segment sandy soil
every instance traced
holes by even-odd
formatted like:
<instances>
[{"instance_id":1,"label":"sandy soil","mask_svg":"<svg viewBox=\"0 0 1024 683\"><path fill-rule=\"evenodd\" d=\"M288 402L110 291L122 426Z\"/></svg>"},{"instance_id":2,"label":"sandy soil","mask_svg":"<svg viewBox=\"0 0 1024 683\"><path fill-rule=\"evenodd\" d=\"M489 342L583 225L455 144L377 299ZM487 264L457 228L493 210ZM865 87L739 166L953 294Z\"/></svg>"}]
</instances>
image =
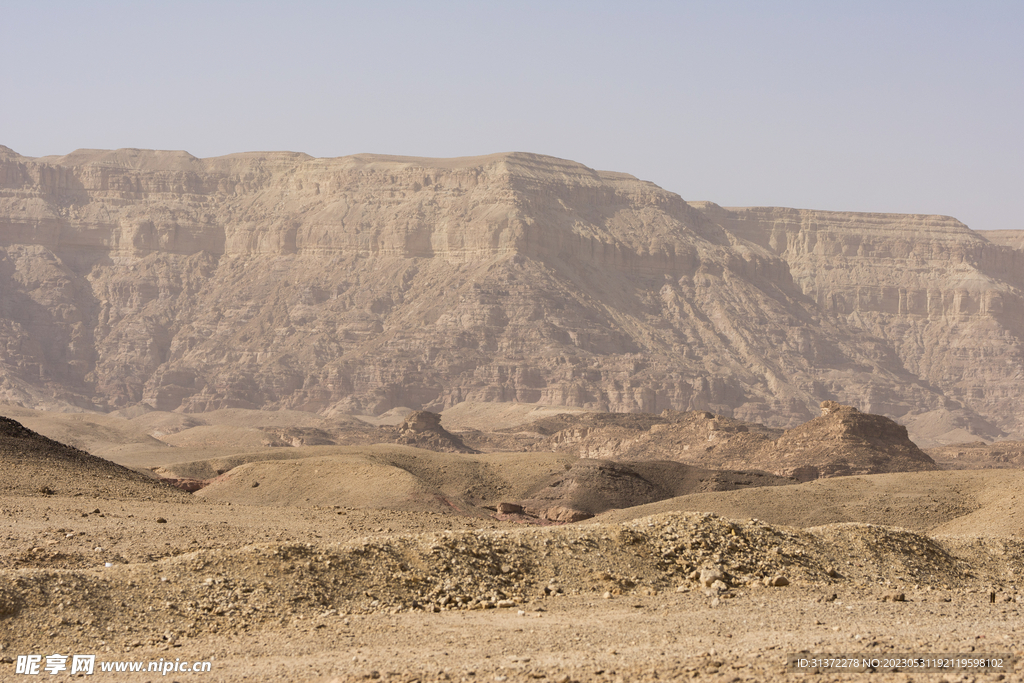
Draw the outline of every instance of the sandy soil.
<instances>
[{"instance_id":1,"label":"sandy soil","mask_svg":"<svg viewBox=\"0 0 1024 683\"><path fill-rule=\"evenodd\" d=\"M609 512L583 523L540 527L497 518L484 504L525 494L568 463L566 454L432 454L404 446L279 448L232 455L229 446L167 449L177 454L214 455L214 461L164 460L163 467L181 474L208 470L234 456L233 469L199 495L188 495L125 469L57 465L41 442L35 476L45 476L53 494L3 478L7 493L0 500L0 680L34 680L14 673L19 654L96 654L97 662L210 661L210 674L95 674L95 680L328 681L505 681L806 680L808 675L786 667L791 653L954 654L1024 654L1024 544L1019 506L1024 480L1019 470L947 471L846 477L793 485L697 494ZM1024 674L960 673L885 673L886 681L1024 681ZM4 456L30 467L34 451L22 449ZM810 680L860 680L864 675L827 673ZM303 457L271 461L269 452Z\"/></svg>"},{"instance_id":2,"label":"sandy soil","mask_svg":"<svg viewBox=\"0 0 1024 683\"><path fill-rule=\"evenodd\" d=\"M620 522L538 528L450 513L287 506L272 508L202 501L175 503L28 496L5 499L0 524L3 590L0 594L0 679L13 680L13 657L19 654L65 652L97 654L102 661L180 658L213 662L208 680L528 680L803 679L786 668L786 655L798 651L895 653L1022 652L1020 574L1024 545L1014 538L990 536L932 538L872 525L843 524L803 530L753 521L735 522L703 513L670 513ZM726 583L713 589L690 576L707 567L722 567ZM896 675L895 680L963 680L958 677ZM786 576L789 586L765 587L776 576ZM901 592L908 602L882 600Z\"/></svg>"}]
</instances>

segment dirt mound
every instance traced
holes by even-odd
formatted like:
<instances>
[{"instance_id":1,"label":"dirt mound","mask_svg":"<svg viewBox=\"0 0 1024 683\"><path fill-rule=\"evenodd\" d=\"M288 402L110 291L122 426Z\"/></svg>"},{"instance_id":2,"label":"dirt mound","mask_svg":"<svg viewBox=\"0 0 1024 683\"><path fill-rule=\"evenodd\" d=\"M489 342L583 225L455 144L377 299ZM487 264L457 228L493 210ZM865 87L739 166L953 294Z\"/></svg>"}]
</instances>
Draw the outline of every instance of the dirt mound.
<instances>
[{"instance_id":1,"label":"dirt mound","mask_svg":"<svg viewBox=\"0 0 1024 683\"><path fill-rule=\"evenodd\" d=\"M390 509L407 511L444 509L474 515L488 515L500 501L518 499L543 486L555 472L563 472L572 459L564 455L551 453L507 454L473 454L430 451L402 445L374 444L365 446L281 448L209 460L179 463L155 470L160 476L175 479L206 480L210 483L197 495L205 499L251 505L338 505L356 508Z\"/></svg>"},{"instance_id":2,"label":"dirt mound","mask_svg":"<svg viewBox=\"0 0 1024 683\"><path fill-rule=\"evenodd\" d=\"M335 505L344 507L434 511L449 508L470 510L471 506L460 500L451 501L441 491L409 472L365 455L336 455L290 460L268 460L241 465L214 480L194 495L207 500L252 505Z\"/></svg>"},{"instance_id":3,"label":"dirt mound","mask_svg":"<svg viewBox=\"0 0 1024 683\"><path fill-rule=\"evenodd\" d=\"M0 417L0 491L6 495L39 496L57 495L62 496L86 495L101 498L140 498L146 500L176 500L187 499L188 495L153 478L45 437L8 418Z\"/></svg>"},{"instance_id":4,"label":"dirt mound","mask_svg":"<svg viewBox=\"0 0 1024 683\"><path fill-rule=\"evenodd\" d=\"M527 513L553 521L578 521L611 509L632 507L691 493L711 491L726 491L753 486L776 486L796 483L795 480L783 478L761 472L748 472L708 470L672 461L650 461L626 463L595 459L580 459L565 472L549 479L541 489L519 503Z\"/></svg>"},{"instance_id":5,"label":"dirt mound","mask_svg":"<svg viewBox=\"0 0 1024 683\"><path fill-rule=\"evenodd\" d=\"M307 498L325 504L346 504L358 507L364 504L326 499L336 483L325 480L325 472L317 466L300 464L289 470L293 477L305 477L284 495L274 489L263 489L262 484L248 491L228 474L245 465L259 463L302 461L313 458L337 458L336 464L373 462L385 469L373 470L379 475L393 468L413 476L429 489L451 500L460 499L478 507L493 506L502 501L522 498L543 485L554 473L564 471L575 459L571 456L553 453L491 454L468 454L430 451L401 445L371 444L356 446L325 446L294 448L272 448L216 458L176 463L154 469L156 475L169 479L215 483L204 495L228 502L240 503L244 500L259 504L284 504L307 505ZM379 510L387 505L372 500L375 492L394 503L393 494L385 478L372 482L369 478L364 484L364 503ZM333 476L348 478L350 473L332 469ZM266 472L276 471L280 464L271 466ZM243 497L239 501L230 497L237 494Z\"/></svg>"}]
</instances>

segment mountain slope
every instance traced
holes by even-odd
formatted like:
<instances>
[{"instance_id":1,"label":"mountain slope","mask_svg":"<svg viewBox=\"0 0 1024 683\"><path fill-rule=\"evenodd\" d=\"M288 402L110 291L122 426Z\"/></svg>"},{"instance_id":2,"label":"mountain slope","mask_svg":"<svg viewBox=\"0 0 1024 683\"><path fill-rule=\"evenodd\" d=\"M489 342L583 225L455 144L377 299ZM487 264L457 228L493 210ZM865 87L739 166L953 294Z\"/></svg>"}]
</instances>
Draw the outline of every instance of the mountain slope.
<instances>
[{"instance_id":1,"label":"mountain slope","mask_svg":"<svg viewBox=\"0 0 1024 683\"><path fill-rule=\"evenodd\" d=\"M107 410L139 405L192 412L238 407L377 414L399 406L437 410L468 400L540 403L619 411L704 410L784 427L804 422L822 400L833 399L898 416L943 410L986 436L998 431L963 403L951 403L938 387L919 378L886 335L824 309L795 282L786 261L770 246L748 238L653 184L550 157L518 153L456 159L420 159L366 155L323 160L296 153L252 153L202 160L182 152L80 150L63 157L27 159L3 148L0 162L0 399L41 407L74 405Z\"/></svg>"},{"instance_id":2,"label":"mountain slope","mask_svg":"<svg viewBox=\"0 0 1024 683\"><path fill-rule=\"evenodd\" d=\"M1014 248L1022 243L1014 231L977 232L949 217L849 213L771 208L726 209L707 202L693 204L734 236L760 245L787 260L796 285L827 315L886 341L906 369L949 396L950 402L935 416L951 430L946 442L970 440L972 434L1020 433L1023 427L1021 408L1024 401L1024 294L1024 251ZM866 411L890 414L899 411L880 395L861 407ZM982 422L948 414L963 407L988 418ZM906 416L907 425L923 429L930 415Z\"/></svg>"}]
</instances>

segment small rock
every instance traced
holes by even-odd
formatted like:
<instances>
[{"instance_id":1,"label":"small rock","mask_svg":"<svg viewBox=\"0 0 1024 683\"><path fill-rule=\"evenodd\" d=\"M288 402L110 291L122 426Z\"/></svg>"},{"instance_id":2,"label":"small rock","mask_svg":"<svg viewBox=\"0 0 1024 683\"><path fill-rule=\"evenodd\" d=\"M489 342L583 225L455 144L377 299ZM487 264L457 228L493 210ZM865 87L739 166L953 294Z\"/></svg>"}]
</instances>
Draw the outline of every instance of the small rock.
<instances>
[{"instance_id":1,"label":"small rock","mask_svg":"<svg viewBox=\"0 0 1024 683\"><path fill-rule=\"evenodd\" d=\"M701 584L707 587L711 587L716 581L724 583L725 575L719 568L714 567L702 569L699 575L699 580Z\"/></svg>"},{"instance_id":2,"label":"small rock","mask_svg":"<svg viewBox=\"0 0 1024 683\"><path fill-rule=\"evenodd\" d=\"M503 514L522 514L524 510L523 506L517 504L505 502L502 502L497 505L497 512Z\"/></svg>"},{"instance_id":3,"label":"small rock","mask_svg":"<svg viewBox=\"0 0 1024 683\"><path fill-rule=\"evenodd\" d=\"M885 594L881 598L881 602L906 602L905 594L900 592L890 592Z\"/></svg>"},{"instance_id":4,"label":"small rock","mask_svg":"<svg viewBox=\"0 0 1024 683\"><path fill-rule=\"evenodd\" d=\"M781 587L789 585L789 581L788 578L782 575L776 575L772 577L765 577L764 582L763 580L765 586L774 587Z\"/></svg>"},{"instance_id":5,"label":"small rock","mask_svg":"<svg viewBox=\"0 0 1024 683\"><path fill-rule=\"evenodd\" d=\"M162 517L159 517L155 519L156 523L161 524L167 523L166 519Z\"/></svg>"}]
</instances>

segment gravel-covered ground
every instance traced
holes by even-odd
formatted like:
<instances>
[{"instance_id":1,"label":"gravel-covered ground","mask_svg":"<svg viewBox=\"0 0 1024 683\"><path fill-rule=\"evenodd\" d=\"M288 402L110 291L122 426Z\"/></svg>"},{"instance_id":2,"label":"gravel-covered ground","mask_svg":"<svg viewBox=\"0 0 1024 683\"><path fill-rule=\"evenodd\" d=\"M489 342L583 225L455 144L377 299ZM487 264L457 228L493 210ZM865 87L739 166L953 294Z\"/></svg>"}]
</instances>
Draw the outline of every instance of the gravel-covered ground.
<instances>
[{"instance_id":1,"label":"gravel-covered ground","mask_svg":"<svg viewBox=\"0 0 1024 683\"><path fill-rule=\"evenodd\" d=\"M93 653L99 660L210 660L213 669L202 680L507 680L667 680L700 677L724 681L798 679L808 675L786 669L786 655L799 652L901 654L1022 653L1024 543L1008 537L929 537L911 532L864 524L841 524L802 530L753 520L733 521L705 513L667 513L624 522L535 528L465 518L327 508L305 509L36 497L5 500L0 537L4 567L0 573L0 680L14 680L18 654ZM200 675L112 674L96 673L97 680L187 680ZM963 674L885 674L887 680L964 680ZM994 674L970 674L966 679L997 680Z\"/></svg>"}]
</instances>

